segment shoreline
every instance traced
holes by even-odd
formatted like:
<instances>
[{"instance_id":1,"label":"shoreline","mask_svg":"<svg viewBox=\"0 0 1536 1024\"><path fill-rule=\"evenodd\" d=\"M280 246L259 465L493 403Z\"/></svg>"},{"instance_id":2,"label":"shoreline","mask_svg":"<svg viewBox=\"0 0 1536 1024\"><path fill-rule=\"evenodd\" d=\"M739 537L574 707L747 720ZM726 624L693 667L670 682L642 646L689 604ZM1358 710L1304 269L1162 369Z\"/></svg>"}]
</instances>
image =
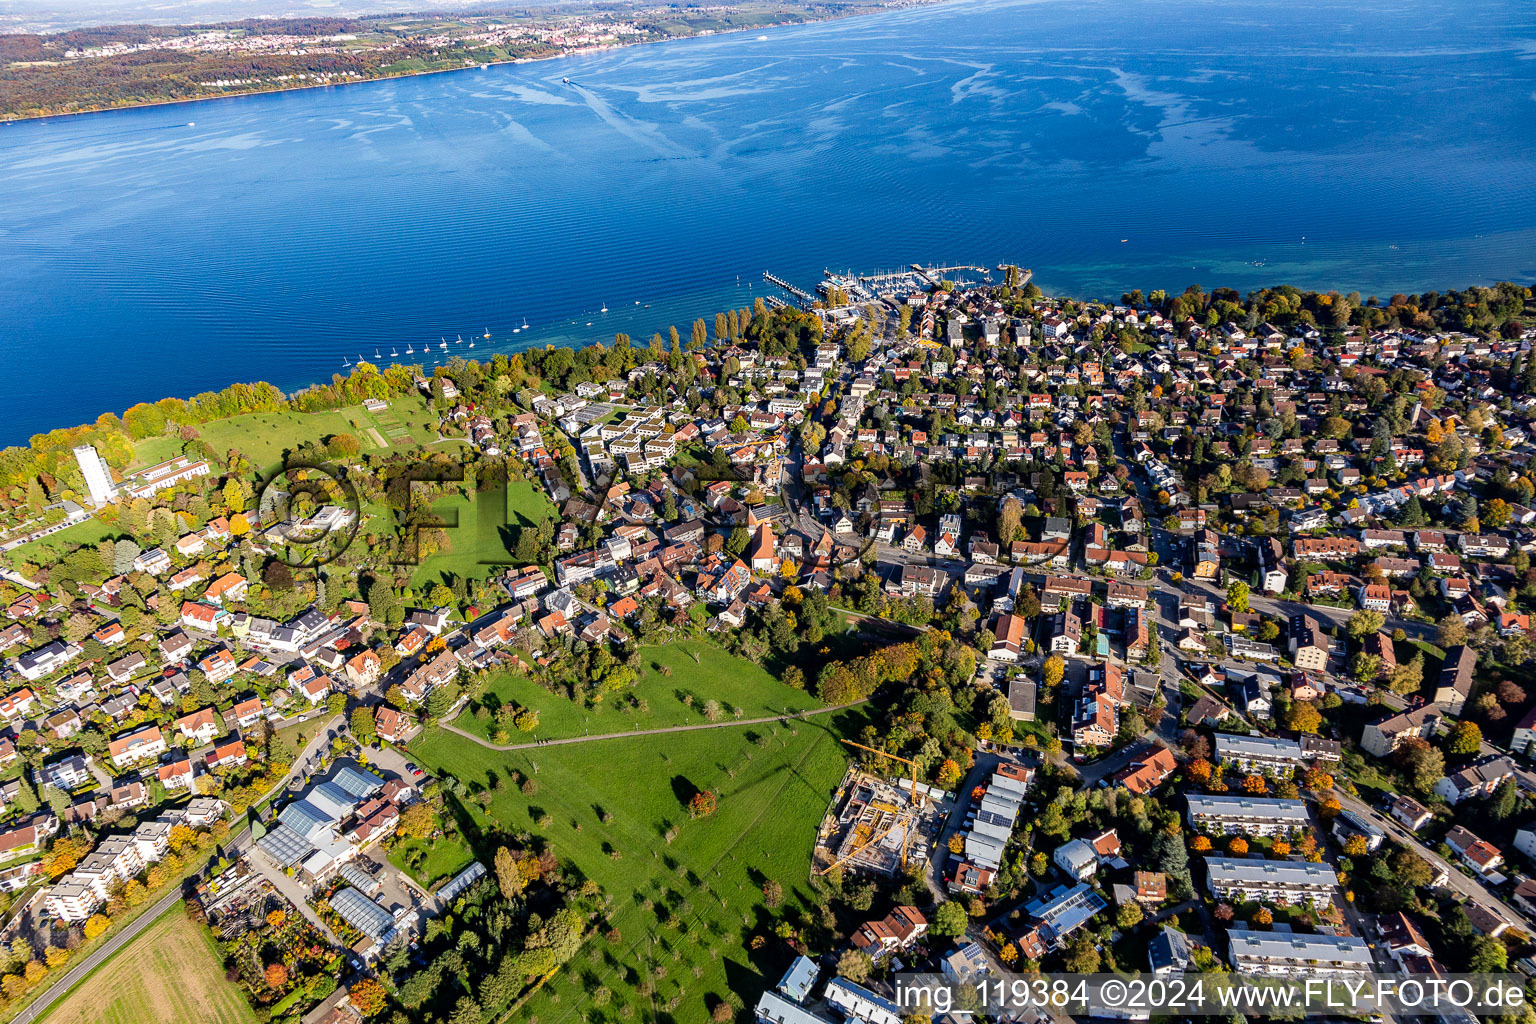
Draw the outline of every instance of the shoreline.
<instances>
[{"instance_id":1,"label":"shoreline","mask_svg":"<svg viewBox=\"0 0 1536 1024\"><path fill-rule=\"evenodd\" d=\"M74 111L15 116L0 114L0 128L13 125L135 110L145 110L226 100L339 88L434 75L457 73L511 65L523 65L655 45L659 45L748 32L760 32L801 25L818 24L914 7L938 4L946 0L909 0L909 2L805 19L797 22L782 22L667 38L584 48L538 57L489 61L448 68L439 68L378 75L346 81L283 86L267 89L252 89L176 99L93 107Z\"/></svg>"}]
</instances>

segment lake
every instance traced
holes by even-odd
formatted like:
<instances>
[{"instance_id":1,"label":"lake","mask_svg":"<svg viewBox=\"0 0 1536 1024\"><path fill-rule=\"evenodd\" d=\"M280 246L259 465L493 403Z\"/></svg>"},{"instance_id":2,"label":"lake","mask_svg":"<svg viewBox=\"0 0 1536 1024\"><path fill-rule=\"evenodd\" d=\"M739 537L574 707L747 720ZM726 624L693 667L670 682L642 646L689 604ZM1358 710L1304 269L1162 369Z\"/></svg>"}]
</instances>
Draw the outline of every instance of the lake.
<instances>
[{"instance_id":1,"label":"lake","mask_svg":"<svg viewBox=\"0 0 1536 1024\"><path fill-rule=\"evenodd\" d=\"M262 378L290 390L343 370L344 361L449 341L451 354L477 356L536 345L648 336L769 292L764 270L812 287L826 268L872 271L916 261L1027 265L1046 290L1113 298L1130 289L1296 284L1380 295L1536 276L1536 10L1526 0L1209 2L1185 0L963 0L840 21L691 40L552 61L348 86L0 126L0 322L7 372L0 379L0 444L146 401Z\"/></svg>"}]
</instances>

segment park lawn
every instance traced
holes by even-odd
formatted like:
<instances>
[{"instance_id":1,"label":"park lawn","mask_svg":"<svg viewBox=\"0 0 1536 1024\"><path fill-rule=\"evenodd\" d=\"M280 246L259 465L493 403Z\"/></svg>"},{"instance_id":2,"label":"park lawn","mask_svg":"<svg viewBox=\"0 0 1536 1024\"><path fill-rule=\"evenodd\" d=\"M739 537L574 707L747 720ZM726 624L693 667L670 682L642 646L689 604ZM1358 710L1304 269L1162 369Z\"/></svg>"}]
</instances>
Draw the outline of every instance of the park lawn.
<instances>
[{"instance_id":1,"label":"park lawn","mask_svg":"<svg viewBox=\"0 0 1536 1024\"><path fill-rule=\"evenodd\" d=\"M257 1019L239 987L225 979L220 956L209 935L186 917L183 904L178 903L104 963L42 1018L52 1024L166 1024L253 1024Z\"/></svg>"},{"instance_id":2,"label":"park lawn","mask_svg":"<svg viewBox=\"0 0 1536 1024\"><path fill-rule=\"evenodd\" d=\"M555 510L541 489L527 481L510 481L503 498L493 491L480 492L472 502L460 494L441 499L435 506L436 514L453 525L446 528L450 548L423 558L412 577L412 587L418 588L444 582L450 577L484 578L514 564L513 552L519 529L535 526L543 519L555 515Z\"/></svg>"},{"instance_id":3,"label":"park lawn","mask_svg":"<svg viewBox=\"0 0 1536 1024\"><path fill-rule=\"evenodd\" d=\"M345 433L357 436L364 452L413 447L436 438L435 420L421 396L395 396L388 410L376 417L359 405L315 413L303 413L287 410L242 415L200 424L195 427L202 440L219 458L233 448L243 453L258 473L269 472L281 467L286 453L306 441L319 441L332 435ZM157 437L137 443L133 469L149 465L179 455L182 445L174 437ZM382 449L370 431L376 431L385 443Z\"/></svg>"},{"instance_id":4,"label":"park lawn","mask_svg":"<svg viewBox=\"0 0 1536 1024\"><path fill-rule=\"evenodd\" d=\"M134 458L129 468L129 472L169 460L183 454L185 443L178 437L171 434L158 437L148 438L135 444Z\"/></svg>"},{"instance_id":5,"label":"park lawn","mask_svg":"<svg viewBox=\"0 0 1536 1024\"><path fill-rule=\"evenodd\" d=\"M111 523L92 517L47 536L20 546L7 552L9 562L14 566L23 562L50 562L66 550L79 546L94 546L102 540L127 535L125 530Z\"/></svg>"},{"instance_id":6,"label":"park lawn","mask_svg":"<svg viewBox=\"0 0 1536 1024\"><path fill-rule=\"evenodd\" d=\"M575 959L520 1010L517 1018L549 1024L577 1024L593 1015L590 994L601 986L612 993L600 1019L619 1020L625 1004L640 1012L634 1019L651 1019L664 1012L679 1024L705 1024L715 1003L733 992L749 1007L780 977L792 954L786 944L772 937L757 951L750 942L766 925L761 887L771 878L783 887L786 911L800 921L810 905L808 877L811 848L829 800L847 765L839 736L857 732L867 719L851 709L791 723L704 730L664 737L622 738L522 752L495 753L452 733L435 729L413 744L413 754L437 773L452 775L474 791L490 785L493 795L486 812L472 799L460 805L493 844L497 835L526 830L547 837L557 855L603 888L613 901L612 916ZM716 793L719 809L709 818L690 821L684 803L700 789ZM510 780L513 771L533 778L537 791L525 796ZM640 979L654 980L655 993L643 996L635 986Z\"/></svg>"},{"instance_id":7,"label":"park lawn","mask_svg":"<svg viewBox=\"0 0 1536 1024\"><path fill-rule=\"evenodd\" d=\"M740 708L745 720L816 708L821 703L811 695L784 685L761 667L708 644L694 641L678 641L667 644L641 647L642 675L633 686L594 708L543 689L520 673L503 670L493 674L486 690L492 704L511 702L540 711L540 725L531 733L515 732L507 741L513 743L572 736L632 731L706 722L701 709L710 698L728 707L724 721L733 718L733 708ZM495 721L480 721L467 709L453 724L490 740ZM630 705L629 696L646 699L648 707L644 712ZM671 667L670 678L660 671L661 666ZM684 696L693 696L692 707L684 703Z\"/></svg>"},{"instance_id":8,"label":"park lawn","mask_svg":"<svg viewBox=\"0 0 1536 1024\"><path fill-rule=\"evenodd\" d=\"M430 890L436 881L449 879L470 865L476 859L468 847L458 840L438 837L427 840L409 838L400 840L388 853L388 861L398 869L405 872L423 888Z\"/></svg>"}]
</instances>

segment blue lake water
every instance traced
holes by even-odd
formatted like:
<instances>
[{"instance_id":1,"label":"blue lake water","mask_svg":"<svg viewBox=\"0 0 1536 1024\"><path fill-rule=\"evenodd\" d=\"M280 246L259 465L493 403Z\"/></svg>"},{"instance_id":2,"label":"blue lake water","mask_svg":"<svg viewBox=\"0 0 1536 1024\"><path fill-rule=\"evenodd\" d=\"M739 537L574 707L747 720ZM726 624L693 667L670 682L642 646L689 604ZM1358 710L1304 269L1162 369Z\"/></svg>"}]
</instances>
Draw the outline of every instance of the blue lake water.
<instances>
[{"instance_id":1,"label":"blue lake water","mask_svg":"<svg viewBox=\"0 0 1536 1024\"><path fill-rule=\"evenodd\" d=\"M464 335L458 355L650 333L765 294L764 269L811 286L826 267L868 270L937 261L1031 266L1045 289L1112 298L1132 288L1292 283L1379 295L1536 276L1536 9L1526 0L1254 0L1241 4L1192 0L958 0L952 3L806 26L699 39L546 62L309 91L0 126L0 444L146 401L261 378L291 389L340 371L343 360Z\"/></svg>"}]
</instances>

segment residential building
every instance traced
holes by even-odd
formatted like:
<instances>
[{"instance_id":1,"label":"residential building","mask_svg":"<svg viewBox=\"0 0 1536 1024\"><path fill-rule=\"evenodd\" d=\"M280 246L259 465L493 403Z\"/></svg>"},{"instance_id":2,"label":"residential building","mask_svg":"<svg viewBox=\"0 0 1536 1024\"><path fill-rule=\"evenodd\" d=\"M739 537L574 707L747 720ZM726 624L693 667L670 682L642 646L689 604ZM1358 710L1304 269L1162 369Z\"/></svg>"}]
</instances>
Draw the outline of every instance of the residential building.
<instances>
[{"instance_id":1,"label":"residential building","mask_svg":"<svg viewBox=\"0 0 1536 1024\"><path fill-rule=\"evenodd\" d=\"M1339 884L1337 873L1328 864L1299 861L1265 861L1242 858L1206 857L1205 862L1210 891L1219 899L1231 902L1257 902L1287 904L1309 903L1320 908L1330 904Z\"/></svg>"},{"instance_id":2,"label":"residential building","mask_svg":"<svg viewBox=\"0 0 1536 1024\"><path fill-rule=\"evenodd\" d=\"M1189 823L1198 831L1217 836L1233 834L1268 836L1285 835L1310 827L1311 820L1304 802L1300 800L1192 793L1187 795Z\"/></svg>"},{"instance_id":3,"label":"residential building","mask_svg":"<svg viewBox=\"0 0 1536 1024\"><path fill-rule=\"evenodd\" d=\"M1362 975L1375 969L1370 949L1364 940L1351 936L1285 933L1236 928L1228 930L1229 958L1236 973L1248 975L1283 977L1303 976L1350 977Z\"/></svg>"},{"instance_id":4,"label":"residential building","mask_svg":"<svg viewBox=\"0 0 1536 1024\"><path fill-rule=\"evenodd\" d=\"M1442 665L1435 692L1434 702L1444 708L1448 714L1459 717L1471 689L1476 662L1476 652L1468 645L1459 645L1448 650Z\"/></svg>"},{"instance_id":5,"label":"residential building","mask_svg":"<svg viewBox=\"0 0 1536 1024\"><path fill-rule=\"evenodd\" d=\"M1488 796L1506 779L1513 777L1514 771L1513 763L1505 756L1491 755L1483 758L1449 776L1439 779L1433 791L1454 806L1464 800Z\"/></svg>"},{"instance_id":6,"label":"residential building","mask_svg":"<svg viewBox=\"0 0 1536 1024\"><path fill-rule=\"evenodd\" d=\"M1361 739L1361 747L1368 753L1381 758L1388 757L1402 741L1410 737L1428 738L1436 734L1443 717L1441 710L1433 705L1427 704L1420 707L1389 715L1376 722L1367 724L1364 728Z\"/></svg>"}]
</instances>

